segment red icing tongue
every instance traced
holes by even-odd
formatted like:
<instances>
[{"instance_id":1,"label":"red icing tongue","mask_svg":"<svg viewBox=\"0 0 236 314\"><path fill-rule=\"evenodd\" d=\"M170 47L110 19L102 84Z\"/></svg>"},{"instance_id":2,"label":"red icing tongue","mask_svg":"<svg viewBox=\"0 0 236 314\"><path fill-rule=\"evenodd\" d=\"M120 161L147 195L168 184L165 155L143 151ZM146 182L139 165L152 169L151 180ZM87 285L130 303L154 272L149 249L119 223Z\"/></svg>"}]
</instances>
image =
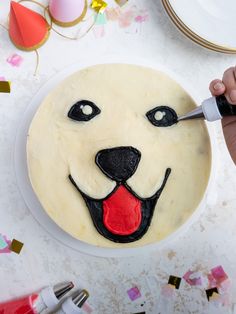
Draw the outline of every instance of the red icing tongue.
<instances>
[{"instance_id":1,"label":"red icing tongue","mask_svg":"<svg viewBox=\"0 0 236 314\"><path fill-rule=\"evenodd\" d=\"M141 221L141 201L134 196L122 185L110 196L110 197L103 202L103 212L104 210L103 222L105 226L108 230L114 234L121 235L129 235L135 232L139 228Z\"/></svg>"}]
</instances>

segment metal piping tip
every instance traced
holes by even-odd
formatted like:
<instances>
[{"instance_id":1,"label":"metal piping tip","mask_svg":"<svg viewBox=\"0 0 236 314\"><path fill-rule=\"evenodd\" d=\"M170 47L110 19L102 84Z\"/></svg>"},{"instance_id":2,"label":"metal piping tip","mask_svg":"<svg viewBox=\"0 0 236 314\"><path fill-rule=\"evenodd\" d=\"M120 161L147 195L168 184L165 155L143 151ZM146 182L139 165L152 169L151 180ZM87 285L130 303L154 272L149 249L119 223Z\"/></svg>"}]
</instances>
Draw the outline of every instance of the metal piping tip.
<instances>
[{"instance_id":1,"label":"metal piping tip","mask_svg":"<svg viewBox=\"0 0 236 314\"><path fill-rule=\"evenodd\" d=\"M53 289L54 292L57 299L59 300L66 294L74 287L74 284L71 282L66 282L64 283L60 283L54 286Z\"/></svg>"},{"instance_id":2,"label":"metal piping tip","mask_svg":"<svg viewBox=\"0 0 236 314\"><path fill-rule=\"evenodd\" d=\"M200 106L196 108L190 112L186 114L179 117L178 118L178 122L181 121L193 119L196 119L205 118L204 114L203 113L202 106Z\"/></svg>"},{"instance_id":3,"label":"metal piping tip","mask_svg":"<svg viewBox=\"0 0 236 314\"><path fill-rule=\"evenodd\" d=\"M84 304L88 298L89 296L89 295L88 291L84 290L81 291L76 293L72 298L73 303L78 307L81 308Z\"/></svg>"}]
</instances>

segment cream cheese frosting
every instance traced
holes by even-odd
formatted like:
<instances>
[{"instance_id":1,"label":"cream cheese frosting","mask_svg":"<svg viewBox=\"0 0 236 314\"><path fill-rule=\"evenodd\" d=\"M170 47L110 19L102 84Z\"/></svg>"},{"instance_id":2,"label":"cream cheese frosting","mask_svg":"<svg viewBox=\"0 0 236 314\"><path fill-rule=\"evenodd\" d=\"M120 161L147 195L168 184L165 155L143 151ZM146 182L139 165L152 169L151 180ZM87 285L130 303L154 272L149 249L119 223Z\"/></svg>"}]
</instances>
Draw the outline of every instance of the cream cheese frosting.
<instances>
[{"instance_id":1,"label":"cream cheese frosting","mask_svg":"<svg viewBox=\"0 0 236 314\"><path fill-rule=\"evenodd\" d=\"M196 106L194 102L181 86L163 73L152 69L133 65L121 64L107 64L89 67L74 74L66 79L47 95L34 116L29 130L27 147L28 169L31 182L34 190L45 211L59 226L74 237L89 244L105 247L136 247L151 243L157 242L171 234L183 224L196 209L203 196L208 182L211 163L211 153L209 137L204 121L186 121L167 127L156 127L146 118L146 113L158 106L170 106L179 116L191 110ZM171 169L171 173L155 207L150 227L140 240L130 243L116 243L102 236L95 227L87 206L83 198L67 177L71 174L76 184L81 190L92 198L101 199L105 197L115 189L116 182L107 177L95 163L95 157L99 151L115 147L133 147L141 153L141 159L134 174L127 181L128 186L141 198L149 198L161 187L167 167ZM87 100L95 104L100 112L92 119L88 121L74 121L68 117L68 113L74 104L82 100ZM81 109L84 115L91 115L91 108L85 106ZM156 119L160 120L162 116L158 114Z\"/></svg>"}]
</instances>

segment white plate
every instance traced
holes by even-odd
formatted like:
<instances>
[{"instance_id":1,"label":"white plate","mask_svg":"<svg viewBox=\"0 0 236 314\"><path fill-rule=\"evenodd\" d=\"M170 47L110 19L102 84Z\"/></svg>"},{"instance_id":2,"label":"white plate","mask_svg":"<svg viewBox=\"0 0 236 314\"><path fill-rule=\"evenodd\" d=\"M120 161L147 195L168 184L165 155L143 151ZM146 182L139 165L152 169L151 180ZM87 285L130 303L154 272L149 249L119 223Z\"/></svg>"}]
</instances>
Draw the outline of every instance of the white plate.
<instances>
[{"instance_id":1,"label":"white plate","mask_svg":"<svg viewBox=\"0 0 236 314\"><path fill-rule=\"evenodd\" d=\"M190 30L194 33L213 44L217 45L223 48L236 49L236 0L171 0L167 0L175 13Z\"/></svg>"},{"instance_id":2,"label":"white plate","mask_svg":"<svg viewBox=\"0 0 236 314\"><path fill-rule=\"evenodd\" d=\"M114 249L98 247L85 243L74 238L63 230L49 217L37 198L32 188L28 174L26 149L28 129L35 114L38 108L47 94L57 85L68 76L81 69L97 64L117 63L134 64L148 67L156 69L166 73L176 81L180 83L191 96L191 89L187 88L181 79L177 78L166 68L162 66L153 64L143 60L133 58L108 56L102 58L96 58L96 63L92 63L93 58L89 58L85 60L73 65L59 73L45 84L33 98L24 115L16 137L15 150L14 158L16 175L18 186L23 197L34 218L39 222L41 226L49 232L56 239L67 246L78 251L97 256L108 257L122 257L131 256L139 254L144 254L152 250L159 249L168 244L179 236L182 232L187 230L198 217L200 213L204 210L209 199L213 193L213 182L216 182L212 175L217 173L215 163L215 153L217 145L211 142L214 152L212 162L212 169L209 181L205 194L199 206L187 222L181 226L178 230L163 240L157 243L148 245L138 248L134 248ZM210 125L208 129L211 139L216 138L210 134L214 133L214 126ZM195 97L196 103L199 103Z\"/></svg>"}]
</instances>

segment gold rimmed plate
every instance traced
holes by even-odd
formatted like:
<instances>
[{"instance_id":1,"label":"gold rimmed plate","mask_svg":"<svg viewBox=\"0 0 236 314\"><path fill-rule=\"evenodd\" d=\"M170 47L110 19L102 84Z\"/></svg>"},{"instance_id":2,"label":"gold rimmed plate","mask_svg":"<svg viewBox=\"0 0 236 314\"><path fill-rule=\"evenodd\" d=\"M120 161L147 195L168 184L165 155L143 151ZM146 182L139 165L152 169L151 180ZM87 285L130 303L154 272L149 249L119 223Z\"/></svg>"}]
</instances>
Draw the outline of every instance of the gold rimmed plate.
<instances>
[{"instance_id":1,"label":"gold rimmed plate","mask_svg":"<svg viewBox=\"0 0 236 314\"><path fill-rule=\"evenodd\" d=\"M224 53L236 53L236 35L235 37L236 25L235 21L236 15L236 2L229 0L226 6L229 5L230 9L228 8L223 9L221 5L221 1L215 0L161 0L166 11L176 26L190 39L204 47L212 50ZM234 8L234 11L230 15L230 11ZM224 17L220 17L220 10L222 15ZM213 6L215 10L212 10ZM224 19L225 23L222 23ZM219 13L217 16L216 12Z\"/></svg>"}]
</instances>

